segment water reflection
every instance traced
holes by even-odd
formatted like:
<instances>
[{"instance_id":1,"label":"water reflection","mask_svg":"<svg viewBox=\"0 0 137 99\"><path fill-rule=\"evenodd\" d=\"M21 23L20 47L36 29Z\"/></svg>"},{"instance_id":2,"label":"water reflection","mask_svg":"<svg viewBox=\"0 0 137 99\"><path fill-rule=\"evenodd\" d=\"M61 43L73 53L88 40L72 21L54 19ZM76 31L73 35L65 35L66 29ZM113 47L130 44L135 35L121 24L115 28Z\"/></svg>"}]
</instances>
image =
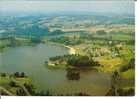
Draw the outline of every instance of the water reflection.
<instances>
[{"instance_id":1,"label":"water reflection","mask_svg":"<svg viewBox=\"0 0 137 99\"><path fill-rule=\"evenodd\" d=\"M66 76L68 80L79 80L80 78L80 72L76 69L67 69L67 73Z\"/></svg>"}]
</instances>

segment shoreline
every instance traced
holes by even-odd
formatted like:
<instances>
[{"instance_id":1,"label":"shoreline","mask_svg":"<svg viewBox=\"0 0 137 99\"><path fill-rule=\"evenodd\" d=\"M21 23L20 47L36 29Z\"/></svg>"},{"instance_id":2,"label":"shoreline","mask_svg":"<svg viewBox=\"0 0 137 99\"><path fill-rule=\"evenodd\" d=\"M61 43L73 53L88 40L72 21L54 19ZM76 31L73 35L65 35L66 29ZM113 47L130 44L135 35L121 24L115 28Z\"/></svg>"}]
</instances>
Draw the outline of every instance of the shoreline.
<instances>
[{"instance_id":1,"label":"shoreline","mask_svg":"<svg viewBox=\"0 0 137 99\"><path fill-rule=\"evenodd\" d=\"M69 49L69 54L76 54L76 50L72 47L65 45L63 45L64 47Z\"/></svg>"},{"instance_id":2,"label":"shoreline","mask_svg":"<svg viewBox=\"0 0 137 99\"><path fill-rule=\"evenodd\" d=\"M74 48L63 44L51 42L47 42L55 45L63 46L63 47L68 49L69 50L69 54L76 54L76 50Z\"/></svg>"},{"instance_id":3,"label":"shoreline","mask_svg":"<svg viewBox=\"0 0 137 99\"><path fill-rule=\"evenodd\" d=\"M48 43L59 46L63 47L68 49L69 54L76 54L76 50L72 47L68 46L64 44L57 43L53 42L45 42ZM0 53L3 53L3 50L5 50L9 48L13 48L12 47L8 47L6 48L5 48L1 50L0 49ZM26 45L29 46L33 43L29 43L31 44L25 44L27 45L23 44L26 46ZM21 44L21 46L22 46L22 45Z\"/></svg>"}]
</instances>

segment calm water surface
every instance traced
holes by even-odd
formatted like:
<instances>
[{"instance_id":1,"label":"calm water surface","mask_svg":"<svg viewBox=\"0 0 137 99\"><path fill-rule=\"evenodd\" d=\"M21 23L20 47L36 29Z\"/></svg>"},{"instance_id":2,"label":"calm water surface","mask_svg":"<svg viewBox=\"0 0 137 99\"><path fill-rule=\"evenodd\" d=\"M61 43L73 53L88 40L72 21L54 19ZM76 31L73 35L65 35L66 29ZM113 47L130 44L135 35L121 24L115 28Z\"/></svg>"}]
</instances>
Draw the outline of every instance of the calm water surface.
<instances>
[{"instance_id":1,"label":"calm water surface","mask_svg":"<svg viewBox=\"0 0 137 99\"><path fill-rule=\"evenodd\" d=\"M35 46L25 46L12 48L7 51L0 53L0 62L3 64L0 64L0 72L6 72L10 73L17 72L24 72L31 77L34 83L35 85L36 83L37 88L45 91L48 89L57 94L70 94L82 92L86 92L87 94L94 95L104 95L108 92L110 85L110 78L109 74L101 73L91 70L80 70L80 79L76 81L77 80L68 80L66 76L67 72L66 70L51 70L47 68L46 67L44 64L45 61L49 59L49 57L51 57L61 55L68 54L68 50L67 49L56 45L46 44L39 44Z\"/></svg>"}]
</instances>

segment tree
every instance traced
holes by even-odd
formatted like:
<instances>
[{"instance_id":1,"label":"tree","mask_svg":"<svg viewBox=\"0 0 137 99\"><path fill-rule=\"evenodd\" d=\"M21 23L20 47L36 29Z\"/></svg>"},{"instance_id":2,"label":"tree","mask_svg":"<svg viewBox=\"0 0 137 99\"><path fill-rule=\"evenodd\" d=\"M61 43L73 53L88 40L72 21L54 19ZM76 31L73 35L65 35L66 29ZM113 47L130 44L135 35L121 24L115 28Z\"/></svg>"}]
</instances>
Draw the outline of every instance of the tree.
<instances>
[{"instance_id":1,"label":"tree","mask_svg":"<svg viewBox=\"0 0 137 99\"><path fill-rule=\"evenodd\" d=\"M114 96L118 96L119 95L118 91L119 87L120 76L118 71L114 71L111 78L111 89L112 93Z\"/></svg>"},{"instance_id":2,"label":"tree","mask_svg":"<svg viewBox=\"0 0 137 99\"><path fill-rule=\"evenodd\" d=\"M15 78L16 77L20 77L20 76L19 72L15 72L17 73L14 73Z\"/></svg>"},{"instance_id":3,"label":"tree","mask_svg":"<svg viewBox=\"0 0 137 99\"><path fill-rule=\"evenodd\" d=\"M23 90L20 88L16 90L16 95L21 96L25 96L26 95L24 91L25 90Z\"/></svg>"},{"instance_id":4,"label":"tree","mask_svg":"<svg viewBox=\"0 0 137 99\"><path fill-rule=\"evenodd\" d=\"M10 81L9 84L11 87L16 87L16 83L14 81Z\"/></svg>"},{"instance_id":5,"label":"tree","mask_svg":"<svg viewBox=\"0 0 137 99\"><path fill-rule=\"evenodd\" d=\"M6 73L1 73L1 77L6 77Z\"/></svg>"},{"instance_id":6,"label":"tree","mask_svg":"<svg viewBox=\"0 0 137 99\"><path fill-rule=\"evenodd\" d=\"M78 56L74 55L76 56L73 55L73 56L69 58L67 63L70 65L78 67L82 67L95 66L99 66L100 64L99 63L94 61L93 59L88 57L89 56Z\"/></svg>"},{"instance_id":7,"label":"tree","mask_svg":"<svg viewBox=\"0 0 137 99\"><path fill-rule=\"evenodd\" d=\"M129 62L128 64L121 66L120 71L121 72L127 71L129 69L134 69L135 67L135 59L133 57Z\"/></svg>"},{"instance_id":8,"label":"tree","mask_svg":"<svg viewBox=\"0 0 137 99\"><path fill-rule=\"evenodd\" d=\"M99 30L95 32L99 35L106 35L108 33L104 30Z\"/></svg>"},{"instance_id":9,"label":"tree","mask_svg":"<svg viewBox=\"0 0 137 99\"><path fill-rule=\"evenodd\" d=\"M31 38L31 42L34 43L41 43L42 42L40 38L39 36L39 38L37 37L33 38Z\"/></svg>"},{"instance_id":10,"label":"tree","mask_svg":"<svg viewBox=\"0 0 137 99\"><path fill-rule=\"evenodd\" d=\"M9 46L14 47L17 45L17 42L15 38L16 37L12 37L8 40L10 40L10 42Z\"/></svg>"},{"instance_id":11,"label":"tree","mask_svg":"<svg viewBox=\"0 0 137 99\"><path fill-rule=\"evenodd\" d=\"M25 73L23 72L22 71L20 76L22 77L25 77Z\"/></svg>"},{"instance_id":12,"label":"tree","mask_svg":"<svg viewBox=\"0 0 137 99\"><path fill-rule=\"evenodd\" d=\"M25 88L27 89L29 93L33 95L34 93L35 95L35 89L33 85L31 84L24 83Z\"/></svg>"}]
</instances>

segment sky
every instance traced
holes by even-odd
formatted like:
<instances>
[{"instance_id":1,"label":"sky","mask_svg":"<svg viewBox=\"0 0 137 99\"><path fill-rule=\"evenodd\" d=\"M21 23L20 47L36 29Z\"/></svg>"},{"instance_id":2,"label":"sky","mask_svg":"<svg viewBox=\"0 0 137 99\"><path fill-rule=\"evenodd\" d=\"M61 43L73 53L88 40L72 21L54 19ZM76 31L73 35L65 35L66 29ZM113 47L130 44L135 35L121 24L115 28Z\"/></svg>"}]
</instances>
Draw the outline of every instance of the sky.
<instances>
[{"instance_id":1,"label":"sky","mask_svg":"<svg viewBox=\"0 0 137 99\"><path fill-rule=\"evenodd\" d=\"M7 12L44 12L62 12L60 11L68 12L66 11L73 12L97 12L114 13L121 13L134 14L134 0L0 0L0 13Z\"/></svg>"}]
</instances>

